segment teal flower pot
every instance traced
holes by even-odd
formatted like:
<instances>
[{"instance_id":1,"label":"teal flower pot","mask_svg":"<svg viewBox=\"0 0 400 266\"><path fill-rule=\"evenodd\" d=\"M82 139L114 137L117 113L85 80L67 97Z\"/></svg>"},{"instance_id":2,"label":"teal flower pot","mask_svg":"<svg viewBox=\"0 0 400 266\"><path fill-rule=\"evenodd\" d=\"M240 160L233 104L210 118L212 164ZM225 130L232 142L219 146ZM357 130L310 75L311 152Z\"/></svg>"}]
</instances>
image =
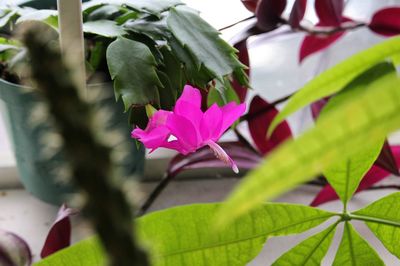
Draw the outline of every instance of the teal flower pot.
<instances>
[{"instance_id":1,"label":"teal flower pot","mask_svg":"<svg viewBox=\"0 0 400 266\"><path fill-rule=\"evenodd\" d=\"M39 104L43 104L40 98L36 93L21 86L0 80L0 99L4 101L7 110L5 120L12 140L21 182L29 192L41 200L54 204L60 204L64 202L67 195L75 190L69 185L65 184L65 180L60 180L60 173L58 170L63 163L63 157L60 151L49 159L43 156L44 148L40 141L46 133L53 130L51 124L47 122L33 126L29 121L33 108ZM106 124L106 128L116 130L124 135L123 144L130 153L117 162L125 176L142 176L144 167L144 148L137 148L135 143L130 137L130 132L132 129L128 124L128 114L123 112L124 108L121 102L116 103L111 84L101 85L93 85L88 87L88 94L97 90L102 89L101 99L95 103L112 117Z\"/></svg>"}]
</instances>

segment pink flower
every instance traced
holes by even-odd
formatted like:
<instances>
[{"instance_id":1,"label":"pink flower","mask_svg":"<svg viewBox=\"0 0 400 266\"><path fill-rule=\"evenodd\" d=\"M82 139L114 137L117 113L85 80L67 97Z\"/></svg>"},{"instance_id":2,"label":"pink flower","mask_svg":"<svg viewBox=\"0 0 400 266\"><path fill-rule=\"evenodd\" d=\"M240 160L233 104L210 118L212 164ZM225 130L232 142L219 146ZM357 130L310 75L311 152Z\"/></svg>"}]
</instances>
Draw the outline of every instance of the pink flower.
<instances>
[{"instance_id":1,"label":"pink flower","mask_svg":"<svg viewBox=\"0 0 400 266\"><path fill-rule=\"evenodd\" d=\"M238 169L235 163L217 143L216 143L222 135L244 112L246 108L245 104L237 104L232 102L220 108L217 104L213 104L204 114L201 109L201 95L199 90L188 85L186 85L181 96L177 101L173 111L160 110L154 113L149 122L145 130L136 127L132 132L132 137L139 140L148 148L154 150L160 147L172 149L177 151L185 155L193 152L206 145L210 147L216 156L218 158L231 166L234 172L238 174Z\"/></svg>"}]
</instances>

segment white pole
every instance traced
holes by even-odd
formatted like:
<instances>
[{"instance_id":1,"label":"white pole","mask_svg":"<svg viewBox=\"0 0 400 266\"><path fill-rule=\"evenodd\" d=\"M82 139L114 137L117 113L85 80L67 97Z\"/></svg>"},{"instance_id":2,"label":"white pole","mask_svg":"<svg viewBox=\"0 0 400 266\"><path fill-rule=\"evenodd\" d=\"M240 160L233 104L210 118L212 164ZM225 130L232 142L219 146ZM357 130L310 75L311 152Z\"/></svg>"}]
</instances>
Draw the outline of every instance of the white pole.
<instances>
[{"instance_id":1,"label":"white pole","mask_svg":"<svg viewBox=\"0 0 400 266\"><path fill-rule=\"evenodd\" d=\"M85 54L84 51L84 41L82 25L83 22L82 17L82 7L81 0L57 0L58 5L60 37L61 49L65 60L70 66L73 72L74 78L75 80L81 88L86 88Z\"/></svg>"}]
</instances>

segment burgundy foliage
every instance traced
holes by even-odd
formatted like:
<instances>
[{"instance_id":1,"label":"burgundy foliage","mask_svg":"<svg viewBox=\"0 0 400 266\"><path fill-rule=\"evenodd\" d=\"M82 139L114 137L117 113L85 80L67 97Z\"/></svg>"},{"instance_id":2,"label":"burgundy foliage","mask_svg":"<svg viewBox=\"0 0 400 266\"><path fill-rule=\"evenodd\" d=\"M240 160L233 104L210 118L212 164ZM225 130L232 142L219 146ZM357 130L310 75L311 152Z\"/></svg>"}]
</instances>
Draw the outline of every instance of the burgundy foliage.
<instances>
[{"instance_id":1,"label":"burgundy foliage","mask_svg":"<svg viewBox=\"0 0 400 266\"><path fill-rule=\"evenodd\" d=\"M341 22L342 22L342 15L344 8L344 1L342 0L315 0L315 9L321 26L340 26Z\"/></svg>"},{"instance_id":2,"label":"burgundy foliage","mask_svg":"<svg viewBox=\"0 0 400 266\"><path fill-rule=\"evenodd\" d=\"M291 11L289 19L289 25L290 25L294 28L295 28L299 27L300 23L304 16L306 9L307 4L307 0L296 0Z\"/></svg>"},{"instance_id":3,"label":"burgundy foliage","mask_svg":"<svg viewBox=\"0 0 400 266\"><path fill-rule=\"evenodd\" d=\"M248 67L247 71L246 69L246 74L250 76L250 64L248 51L247 44L247 39L246 39L233 46L239 51L239 52L238 56L241 63L242 63ZM244 102L246 98L248 88L245 87L240 84L237 80L233 80L232 85L240 100L240 102Z\"/></svg>"},{"instance_id":4,"label":"burgundy foliage","mask_svg":"<svg viewBox=\"0 0 400 266\"><path fill-rule=\"evenodd\" d=\"M331 35L323 36L310 35L305 37L302 43L300 49L299 60L300 64L306 57L324 49L325 49L341 38L345 33L346 32L338 32Z\"/></svg>"},{"instance_id":5,"label":"burgundy foliage","mask_svg":"<svg viewBox=\"0 0 400 266\"><path fill-rule=\"evenodd\" d=\"M265 30L270 30L274 28L280 23L281 19L281 15L283 12L286 6L286 0L261 0L258 5L256 11L256 16L258 21L257 24L260 29Z\"/></svg>"},{"instance_id":6,"label":"burgundy foliage","mask_svg":"<svg viewBox=\"0 0 400 266\"><path fill-rule=\"evenodd\" d=\"M373 16L368 26L374 32L384 36L391 36L395 35L400 34L400 8L398 7L390 7L392 8L387 8L377 11Z\"/></svg>"},{"instance_id":7,"label":"burgundy foliage","mask_svg":"<svg viewBox=\"0 0 400 266\"><path fill-rule=\"evenodd\" d=\"M360 183L356 193L362 191L371 187L378 182L389 176L391 173L375 165L366 173L366 174ZM313 206L317 206L327 202L332 201L338 199L337 195L333 188L329 184L322 189L314 199L310 205ZM397 165L400 165L400 146L392 146L391 149Z\"/></svg>"},{"instance_id":8,"label":"burgundy foliage","mask_svg":"<svg viewBox=\"0 0 400 266\"><path fill-rule=\"evenodd\" d=\"M257 0L241 0L241 1L246 8L251 12L255 13L257 6L257 5L259 1Z\"/></svg>"},{"instance_id":9,"label":"burgundy foliage","mask_svg":"<svg viewBox=\"0 0 400 266\"><path fill-rule=\"evenodd\" d=\"M44 258L60 250L69 246L70 245L71 231L71 227L70 216L76 213L75 211L69 208L64 205L62 205L59 210L55 221L51 227L48 234L41 252L41 257Z\"/></svg>"},{"instance_id":10,"label":"burgundy foliage","mask_svg":"<svg viewBox=\"0 0 400 266\"><path fill-rule=\"evenodd\" d=\"M272 150L277 146L286 140L292 137L292 133L290 127L286 121L280 124L274 132L270 138L267 138L267 130L275 117L278 113L278 110L272 106L259 96L255 96L252 101L250 105L248 124L251 136L256 146L260 153L264 155L268 153ZM262 111L267 109L270 108L268 111Z\"/></svg>"},{"instance_id":11,"label":"burgundy foliage","mask_svg":"<svg viewBox=\"0 0 400 266\"><path fill-rule=\"evenodd\" d=\"M320 113L329 100L329 97L325 98L324 98L315 102L310 105L311 111L312 116L315 121L319 116Z\"/></svg>"},{"instance_id":12,"label":"burgundy foliage","mask_svg":"<svg viewBox=\"0 0 400 266\"><path fill-rule=\"evenodd\" d=\"M184 170L203 168L225 168L226 164L217 158L215 156L211 150L207 147L203 147L196 152L188 155L183 155L179 154L174 157L171 161L168 168L167 173L170 176L174 176ZM219 144L226 152L233 159L237 165L239 169L251 169L255 167L261 160L261 156L243 144L239 142L224 142Z\"/></svg>"}]
</instances>

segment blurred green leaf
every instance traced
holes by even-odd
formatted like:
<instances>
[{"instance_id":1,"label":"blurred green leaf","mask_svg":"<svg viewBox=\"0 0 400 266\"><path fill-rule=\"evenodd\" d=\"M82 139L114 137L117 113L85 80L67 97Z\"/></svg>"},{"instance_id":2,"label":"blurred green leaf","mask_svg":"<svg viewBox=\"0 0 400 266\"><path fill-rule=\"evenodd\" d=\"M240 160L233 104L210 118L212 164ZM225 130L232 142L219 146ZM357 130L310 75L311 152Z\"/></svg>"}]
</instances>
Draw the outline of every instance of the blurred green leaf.
<instances>
[{"instance_id":1,"label":"blurred green leaf","mask_svg":"<svg viewBox=\"0 0 400 266\"><path fill-rule=\"evenodd\" d=\"M17 19L16 23L21 23L27 21L41 21L49 25L55 29L58 29L58 12L55 10L48 10L42 9L44 10L38 10L27 13L22 15Z\"/></svg>"},{"instance_id":2,"label":"blurred green leaf","mask_svg":"<svg viewBox=\"0 0 400 266\"><path fill-rule=\"evenodd\" d=\"M163 87L156 73L156 62L151 52L147 46L142 43L120 37L117 40L110 44L107 50L107 62L111 76L114 81L114 85L115 95L118 100L121 96L127 111L132 105L141 105L159 103L159 98L158 87Z\"/></svg>"},{"instance_id":3,"label":"blurred green leaf","mask_svg":"<svg viewBox=\"0 0 400 266\"><path fill-rule=\"evenodd\" d=\"M305 266L319 266L326 254L330 246L335 233L337 223L320 232L308 238L297 245L284 254L275 261L272 265L273 266L300 265Z\"/></svg>"},{"instance_id":4,"label":"blurred green leaf","mask_svg":"<svg viewBox=\"0 0 400 266\"><path fill-rule=\"evenodd\" d=\"M333 187L346 208L347 203L351 198L365 174L371 167L379 155L386 137L382 137L381 139L372 140L369 142L364 144L362 149L354 155L343 161L333 165L323 172L328 181ZM348 84L343 90L329 100L327 104L323 109L318 119L317 123L325 118L325 116L336 109L341 109L343 105L362 94L368 84L379 78L389 71L393 71L393 65L386 63L384 63L373 67Z\"/></svg>"},{"instance_id":5,"label":"blurred green leaf","mask_svg":"<svg viewBox=\"0 0 400 266\"><path fill-rule=\"evenodd\" d=\"M358 220L364 220L367 225L370 229L375 235L390 252L398 258L400 258L400 247L399 243L400 237L400 212L398 211L400 208L400 192L396 192L385 197L375 202L360 210L356 211L352 213L356 216Z\"/></svg>"},{"instance_id":6,"label":"blurred green leaf","mask_svg":"<svg viewBox=\"0 0 400 266\"><path fill-rule=\"evenodd\" d=\"M379 256L373 248L357 233L353 227L349 222L345 222L343 236L333 264L333 266L345 266L349 265L354 266L360 265L361 266L369 265L374 266L385 265Z\"/></svg>"},{"instance_id":7,"label":"blurred green leaf","mask_svg":"<svg viewBox=\"0 0 400 266\"><path fill-rule=\"evenodd\" d=\"M400 37L394 37L352 56L323 73L309 82L292 97L291 98L278 116L276 116L267 133L270 135L277 125L294 112L320 99L333 94L341 90L356 77L376 64L394 55L400 54Z\"/></svg>"},{"instance_id":8,"label":"blurred green leaf","mask_svg":"<svg viewBox=\"0 0 400 266\"><path fill-rule=\"evenodd\" d=\"M328 113L317 125L296 139L287 141L270 154L264 162L259 167L248 174L230 196L218 216L220 225L226 224L254 208L263 201L271 199L292 189L302 183L312 179L323 171L336 164L341 162L363 150L366 143L374 142L383 138L389 133L400 127L400 89L400 81L394 68L380 65L376 69L384 69L380 76L366 84L360 95L347 101ZM365 81L360 78L360 82ZM357 82L351 84L355 86Z\"/></svg>"}]
</instances>

